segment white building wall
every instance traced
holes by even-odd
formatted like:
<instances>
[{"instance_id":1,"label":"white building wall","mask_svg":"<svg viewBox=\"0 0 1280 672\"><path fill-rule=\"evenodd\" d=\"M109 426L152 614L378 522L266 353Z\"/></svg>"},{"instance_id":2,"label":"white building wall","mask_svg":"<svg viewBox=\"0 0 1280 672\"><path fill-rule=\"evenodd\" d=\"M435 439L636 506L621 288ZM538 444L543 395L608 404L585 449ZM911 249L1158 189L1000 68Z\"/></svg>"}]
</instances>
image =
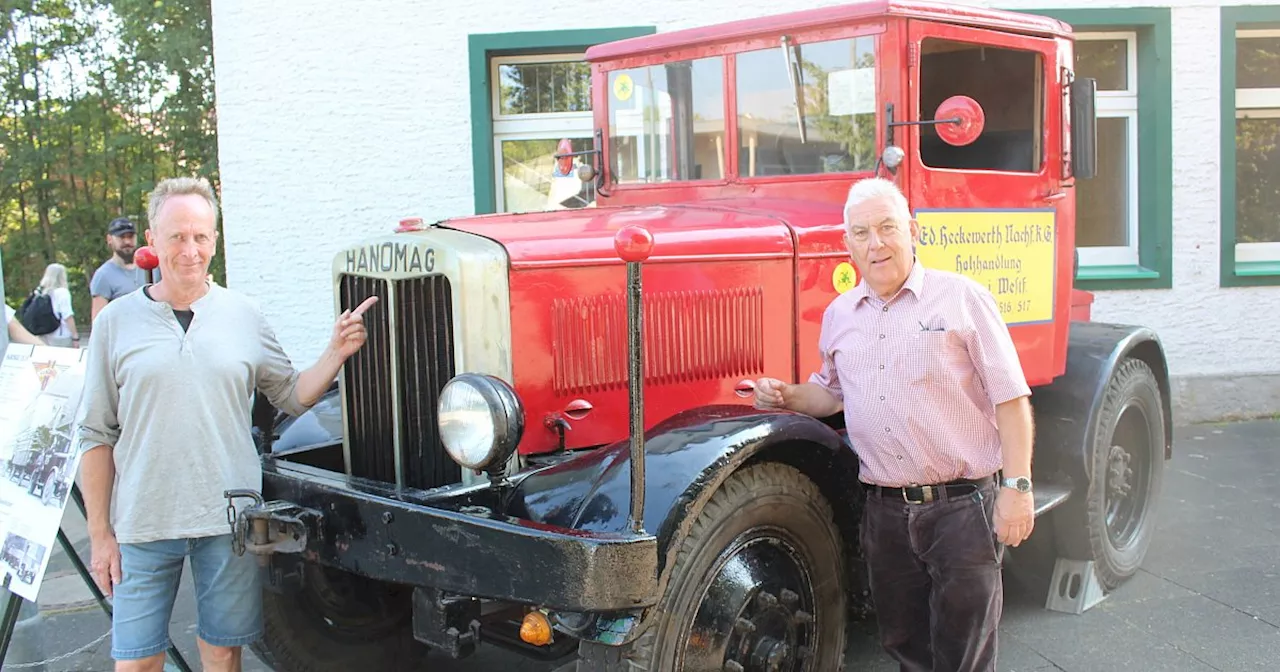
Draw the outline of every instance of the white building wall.
<instances>
[{"instance_id":1,"label":"white building wall","mask_svg":"<svg viewBox=\"0 0 1280 672\"><path fill-rule=\"evenodd\" d=\"M337 248L366 235L389 230L403 216L434 218L469 214L473 211L468 34L654 24L659 32L840 2L831 0L650 0L642 3L505 0L475 0L465 3L382 0L322 9L316 3L299 1L213 0L213 24L228 285L261 299L283 343L301 365L308 365L325 345L333 318L329 261ZM1184 397L1204 396L1202 389L1185 385L1200 376L1237 380L1252 374L1280 374L1280 287L1219 288L1220 3L1179 1L1172 3L1008 0L1000 3L974 2L1008 8L1172 6L1173 134L1173 288L1166 290L1101 291L1097 294L1093 319L1152 325L1165 340L1174 374L1184 379ZM1252 401L1266 412L1280 411L1280 392L1259 403L1256 388L1238 389L1228 407Z\"/></svg>"}]
</instances>

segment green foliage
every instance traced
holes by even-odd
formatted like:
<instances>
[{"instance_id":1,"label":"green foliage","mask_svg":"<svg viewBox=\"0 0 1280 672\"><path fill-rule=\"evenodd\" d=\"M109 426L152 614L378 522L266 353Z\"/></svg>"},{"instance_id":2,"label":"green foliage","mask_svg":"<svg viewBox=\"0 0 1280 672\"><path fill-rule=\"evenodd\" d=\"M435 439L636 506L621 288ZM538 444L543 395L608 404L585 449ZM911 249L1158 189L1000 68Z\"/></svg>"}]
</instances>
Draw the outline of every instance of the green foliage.
<instances>
[{"instance_id":1,"label":"green foliage","mask_svg":"<svg viewBox=\"0 0 1280 672\"><path fill-rule=\"evenodd\" d=\"M128 215L146 229L146 196L158 181L170 176L201 175L218 188L210 0L0 0L0 243L2 247L6 300L14 308L39 281L48 262L67 265L79 328L87 330L90 300L87 286L92 273L109 254L105 241L106 224L114 217ZM211 270L219 282L225 282L221 250Z\"/></svg>"}]
</instances>

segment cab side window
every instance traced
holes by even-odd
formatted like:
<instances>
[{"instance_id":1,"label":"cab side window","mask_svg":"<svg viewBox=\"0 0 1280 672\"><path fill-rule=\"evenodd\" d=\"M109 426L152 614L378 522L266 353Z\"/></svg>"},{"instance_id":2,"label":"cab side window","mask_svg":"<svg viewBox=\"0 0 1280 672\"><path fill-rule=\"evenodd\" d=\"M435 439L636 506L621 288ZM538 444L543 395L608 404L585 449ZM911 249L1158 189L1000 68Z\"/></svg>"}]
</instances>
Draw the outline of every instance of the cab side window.
<instances>
[{"instance_id":1,"label":"cab side window","mask_svg":"<svg viewBox=\"0 0 1280 672\"><path fill-rule=\"evenodd\" d=\"M1043 64L1039 53L935 38L927 38L921 43L920 115L931 120L939 104L951 96L964 95L976 100L985 112L985 128L977 140L967 146L955 146L945 143L931 125L920 126L920 155L924 165L935 168L1004 171L1031 173L1039 171L1043 160Z\"/></svg>"},{"instance_id":2,"label":"cab side window","mask_svg":"<svg viewBox=\"0 0 1280 672\"><path fill-rule=\"evenodd\" d=\"M746 177L873 171L876 160L876 73L875 38L868 36L743 52L736 56L736 84L739 137L739 175Z\"/></svg>"}]
</instances>

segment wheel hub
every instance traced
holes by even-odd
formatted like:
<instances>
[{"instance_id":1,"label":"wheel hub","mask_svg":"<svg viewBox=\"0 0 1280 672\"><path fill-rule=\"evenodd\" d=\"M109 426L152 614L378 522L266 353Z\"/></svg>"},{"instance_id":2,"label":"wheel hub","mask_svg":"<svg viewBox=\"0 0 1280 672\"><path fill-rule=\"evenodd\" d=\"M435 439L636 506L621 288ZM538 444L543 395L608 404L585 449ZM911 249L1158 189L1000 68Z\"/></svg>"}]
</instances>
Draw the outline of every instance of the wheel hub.
<instances>
[{"instance_id":1,"label":"wheel hub","mask_svg":"<svg viewBox=\"0 0 1280 672\"><path fill-rule=\"evenodd\" d=\"M1132 479L1133 471L1129 465L1132 458L1131 454L1120 445L1112 445L1108 459L1108 483L1109 493L1115 497L1127 497L1132 489Z\"/></svg>"},{"instance_id":2,"label":"wheel hub","mask_svg":"<svg viewBox=\"0 0 1280 672\"><path fill-rule=\"evenodd\" d=\"M767 672L781 672L790 662L790 650L785 642L777 641L769 637L761 638L752 657L753 668L763 670Z\"/></svg>"},{"instance_id":3,"label":"wheel hub","mask_svg":"<svg viewBox=\"0 0 1280 672\"><path fill-rule=\"evenodd\" d=\"M1151 476L1151 457L1153 453L1147 413L1140 404L1129 404L1122 410L1117 420L1105 465L1105 523L1109 543L1116 549L1124 549L1134 542L1146 516L1149 484Z\"/></svg>"},{"instance_id":4,"label":"wheel hub","mask_svg":"<svg viewBox=\"0 0 1280 672\"><path fill-rule=\"evenodd\" d=\"M777 538L763 537L732 545L724 554L697 606L679 663L690 669L717 669L729 672L797 672L805 667L818 633L813 612L815 601L806 564L795 550Z\"/></svg>"}]
</instances>

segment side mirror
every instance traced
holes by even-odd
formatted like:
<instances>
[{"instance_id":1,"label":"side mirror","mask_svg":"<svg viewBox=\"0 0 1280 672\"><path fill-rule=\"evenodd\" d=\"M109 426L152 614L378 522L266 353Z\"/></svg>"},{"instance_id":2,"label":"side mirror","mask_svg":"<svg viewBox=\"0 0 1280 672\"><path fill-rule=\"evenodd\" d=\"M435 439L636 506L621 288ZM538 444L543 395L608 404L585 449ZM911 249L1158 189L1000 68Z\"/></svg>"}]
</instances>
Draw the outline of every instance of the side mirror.
<instances>
[{"instance_id":1,"label":"side mirror","mask_svg":"<svg viewBox=\"0 0 1280 672\"><path fill-rule=\"evenodd\" d=\"M1097 164L1096 91L1096 78L1077 78L1070 84L1071 162L1072 175L1077 179L1090 179L1096 176Z\"/></svg>"},{"instance_id":2,"label":"side mirror","mask_svg":"<svg viewBox=\"0 0 1280 672\"><path fill-rule=\"evenodd\" d=\"M980 104L973 98L961 94L947 98L939 105L934 115L936 133L943 141L954 146L964 146L972 143L982 134L985 124L985 113Z\"/></svg>"}]
</instances>

